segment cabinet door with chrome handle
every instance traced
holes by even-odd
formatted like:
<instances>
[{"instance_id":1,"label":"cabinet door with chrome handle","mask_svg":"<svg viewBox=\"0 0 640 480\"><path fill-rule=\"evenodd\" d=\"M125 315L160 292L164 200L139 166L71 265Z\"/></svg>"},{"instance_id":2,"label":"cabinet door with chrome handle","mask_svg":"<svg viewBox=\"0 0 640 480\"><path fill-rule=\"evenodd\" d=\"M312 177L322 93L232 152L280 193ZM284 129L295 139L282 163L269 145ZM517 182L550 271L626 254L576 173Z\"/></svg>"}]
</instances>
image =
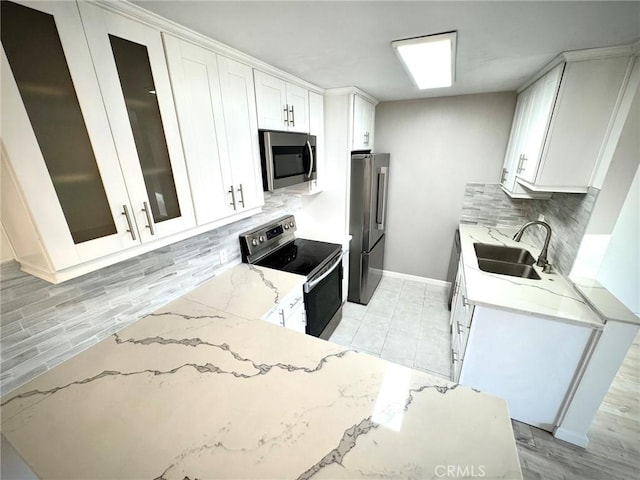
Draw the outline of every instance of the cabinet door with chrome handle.
<instances>
[{"instance_id":1,"label":"cabinet door with chrome handle","mask_svg":"<svg viewBox=\"0 0 640 480\"><path fill-rule=\"evenodd\" d=\"M193 206L171 84L161 34L159 30L89 2L79 2L78 6L104 100L110 106L107 110L131 201L135 205L146 204L144 209L135 209L138 222L146 221L147 227L139 232L143 242L187 230L195 225Z\"/></svg>"},{"instance_id":2,"label":"cabinet door with chrome handle","mask_svg":"<svg viewBox=\"0 0 640 480\"><path fill-rule=\"evenodd\" d=\"M2 88L2 111L7 120L2 124L3 164L11 173L9 177L3 174L3 204L8 205L19 197L38 232L37 242L42 242L48 257L46 263L31 266L49 272L63 269L137 245L139 241L131 237L122 207L131 205L92 59L84 37L83 27L75 2L16 2L4 1L0 3L1 34L3 50L0 69ZM16 233L9 225L7 232L10 238ZM4 189L9 182L16 188ZM20 215L13 210L6 215ZM18 222L25 222L23 214Z\"/></svg>"}]
</instances>

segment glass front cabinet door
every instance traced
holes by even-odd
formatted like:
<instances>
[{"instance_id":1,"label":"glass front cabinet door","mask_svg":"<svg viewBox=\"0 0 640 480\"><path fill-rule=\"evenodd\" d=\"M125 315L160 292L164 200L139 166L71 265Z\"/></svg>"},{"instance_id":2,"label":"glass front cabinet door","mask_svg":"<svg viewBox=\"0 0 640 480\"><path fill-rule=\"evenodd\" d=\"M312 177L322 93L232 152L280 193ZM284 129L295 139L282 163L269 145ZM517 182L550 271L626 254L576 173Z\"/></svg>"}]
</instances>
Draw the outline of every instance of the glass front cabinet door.
<instances>
[{"instance_id":1,"label":"glass front cabinet door","mask_svg":"<svg viewBox=\"0 0 640 480\"><path fill-rule=\"evenodd\" d=\"M137 245L140 239L124 179L76 3L68 1L52 2L3 1L0 5L2 56L1 63L3 223L34 230L41 248L34 248L28 243L13 239L14 249L22 264L35 271L57 271ZM20 192L8 198L12 191Z\"/></svg>"},{"instance_id":2,"label":"glass front cabinet door","mask_svg":"<svg viewBox=\"0 0 640 480\"><path fill-rule=\"evenodd\" d=\"M79 2L79 8L102 93L133 209L133 215L138 225L142 241L149 241L195 227L195 220L187 173L160 31L87 2Z\"/></svg>"}]
</instances>

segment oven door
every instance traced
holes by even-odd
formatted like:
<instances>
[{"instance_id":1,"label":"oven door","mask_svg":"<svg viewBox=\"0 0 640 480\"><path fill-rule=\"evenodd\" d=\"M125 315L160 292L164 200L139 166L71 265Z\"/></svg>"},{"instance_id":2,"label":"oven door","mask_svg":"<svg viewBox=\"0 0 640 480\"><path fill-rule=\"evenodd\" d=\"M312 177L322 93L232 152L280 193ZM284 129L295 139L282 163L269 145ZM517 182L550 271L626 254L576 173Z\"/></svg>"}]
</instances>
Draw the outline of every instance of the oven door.
<instances>
[{"instance_id":1,"label":"oven door","mask_svg":"<svg viewBox=\"0 0 640 480\"><path fill-rule=\"evenodd\" d=\"M306 333L319 338L327 326L337 313L341 312L342 302L342 281L343 277L342 258L340 253L336 260L324 273L320 274L317 278L309 280L304 286L304 300L307 318ZM330 333L321 336L326 339Z\"/></svg>"},{"instance_id":2,"label":"oven door","mask_svg":"<svg viewBox=\"0 0 640 480\"><path fill-rule=\"evenodd\" d=\"M261 157L263 178L263 186L265 191L269 191L314 180L317 178L316 169L316 136L297 133L261 131L260 140Z\"/></svg>"}]
</instances>

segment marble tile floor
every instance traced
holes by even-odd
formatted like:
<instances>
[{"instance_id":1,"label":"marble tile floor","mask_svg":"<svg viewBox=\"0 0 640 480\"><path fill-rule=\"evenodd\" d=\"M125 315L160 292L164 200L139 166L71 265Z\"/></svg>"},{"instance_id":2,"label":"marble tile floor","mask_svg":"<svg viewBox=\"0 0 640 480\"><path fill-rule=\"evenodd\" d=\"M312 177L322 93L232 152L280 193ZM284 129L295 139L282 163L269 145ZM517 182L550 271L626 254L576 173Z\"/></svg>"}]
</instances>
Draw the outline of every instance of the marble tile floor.
<instances>
[{"instance_id":1,"label":"marble tile floor","mask_svg":"<svg viewBox=\"0 0 640 480\"><path fill-rule=\"evenodd\" d=\"M367 306L348 302L343 306L343 319L332 335L329 341L412 368L450 379L450 348L449 311L447 307L448 287L388 277L383 278Z\"/></svg>"}]
</instances>

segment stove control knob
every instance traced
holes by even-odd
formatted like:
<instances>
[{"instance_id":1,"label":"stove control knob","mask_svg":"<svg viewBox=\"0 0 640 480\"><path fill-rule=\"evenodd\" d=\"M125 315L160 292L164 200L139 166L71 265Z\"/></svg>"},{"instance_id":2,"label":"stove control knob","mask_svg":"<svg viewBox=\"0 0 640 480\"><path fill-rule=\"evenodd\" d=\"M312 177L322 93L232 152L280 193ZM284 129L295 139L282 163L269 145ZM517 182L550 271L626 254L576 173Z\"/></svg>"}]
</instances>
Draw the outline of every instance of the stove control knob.
<instances>
[{"instance_id":1,"label":"stove control knob","mask_svg":"<svg viewBox=\"0 0 640 480\"><path fill-rule=\"evenodd\" d=\"M289 225L292 229L294 227L294 223L292 220L289 224Z\"/></svg>"},{"instance_id":2,"label":"stove control knob","mask_svg":"<svg viewBox=\"0 0 640 480\"><path fill-rule=\"evenodd\" d=\"M259 238L259 242L262 243L265 241L264 235L263 237L262 234Z\"/></svg>"},{"instance_id":3,"label":"stove control knob","mask_svg":"<svg viewBox=\"0 0 640 480\"><path fill-rule=\"evenodd\" d=\"M290 228L289 224L284 224L284 229L287 230Z\"/></svg>"},{"instance_id":4,"label":"stove control knob","mask_svg":"<svg viewBox=\"0 0 640 480\"><path fill-rule=\"evenodd\" d=\"M254 238L255 239L252 239L251 243L253 246L257 246L258 244L258 239Z\"/></svg>"}]
</instances>

